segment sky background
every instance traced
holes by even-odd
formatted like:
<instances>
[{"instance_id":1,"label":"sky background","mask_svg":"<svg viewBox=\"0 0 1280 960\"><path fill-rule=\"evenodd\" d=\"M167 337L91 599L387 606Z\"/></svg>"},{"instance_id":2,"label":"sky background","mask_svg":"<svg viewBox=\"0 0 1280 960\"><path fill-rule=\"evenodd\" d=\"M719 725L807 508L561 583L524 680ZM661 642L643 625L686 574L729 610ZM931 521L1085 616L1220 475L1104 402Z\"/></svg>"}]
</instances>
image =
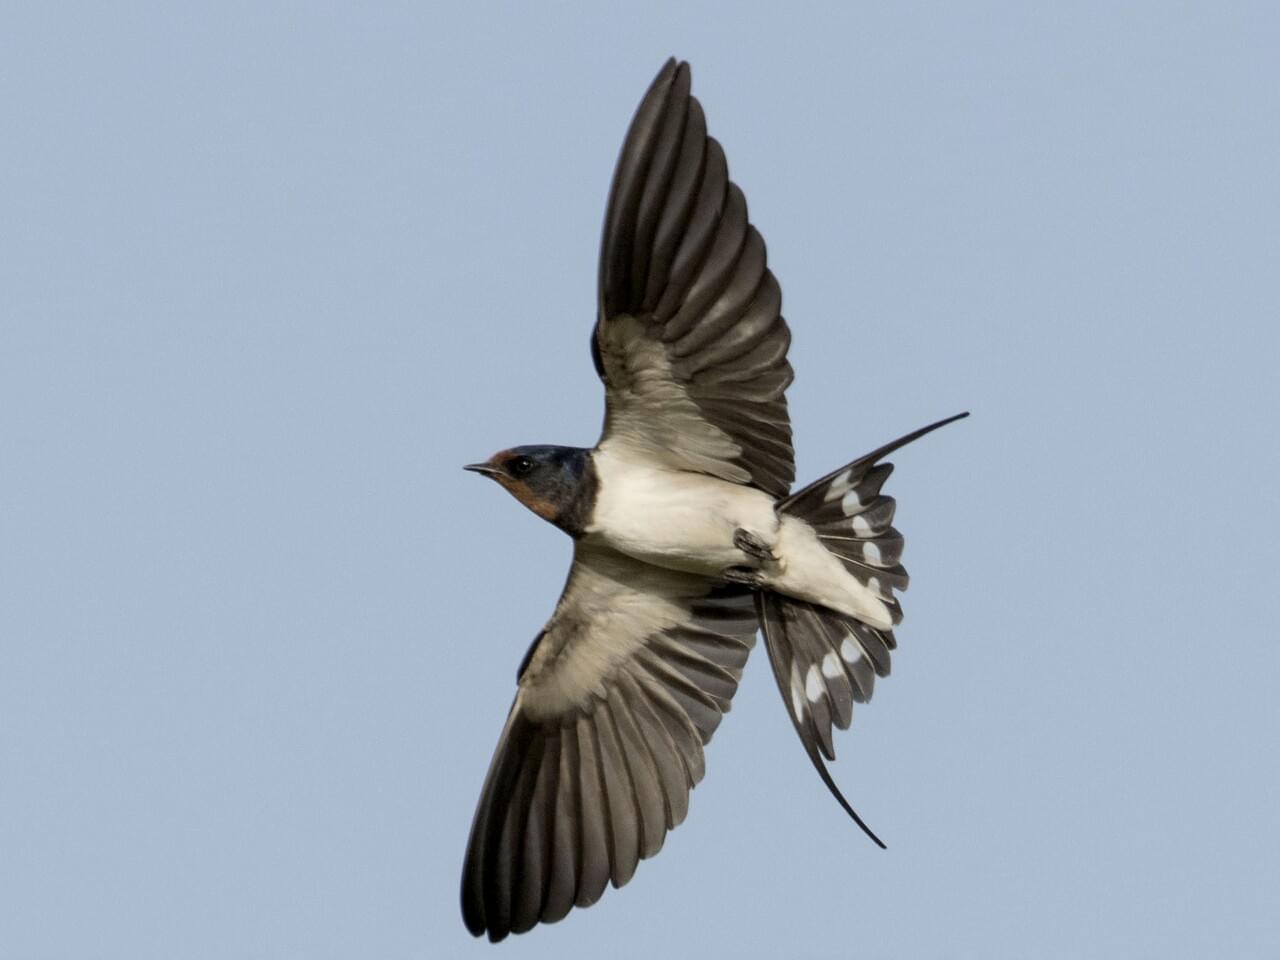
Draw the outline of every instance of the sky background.
<instances>
[{"instance_id":1,"label":"sky background","mask_svg":"<svg viewBox=\"0 0 1280 960\"><path fill-rule=\"evenodd\" d=\"M1280 13L1268 3L909 4L776 10L779 5L367 5L223 3L167 5L6 4L0 15L0 955L7 960L520 957L1265 957L1280 951L1280 589L1280 375ZM880 852L845 818L807 765L758 647L683 825L624 891L498 948L471 941L458 916L457 885L470 818L526 646L553 608L571 553L568 539L459 466L519 442L594 443L603 405L587 352L602 209L623 130L652 76L671 53L693 62L694 87L766 242L794 334L792 408L800 480L807 480L919 425L967 408L973 416L896 455L892 481L913 578L892 675L839 741L835 777L890 848Z\"/></svg>"}]
</instances>

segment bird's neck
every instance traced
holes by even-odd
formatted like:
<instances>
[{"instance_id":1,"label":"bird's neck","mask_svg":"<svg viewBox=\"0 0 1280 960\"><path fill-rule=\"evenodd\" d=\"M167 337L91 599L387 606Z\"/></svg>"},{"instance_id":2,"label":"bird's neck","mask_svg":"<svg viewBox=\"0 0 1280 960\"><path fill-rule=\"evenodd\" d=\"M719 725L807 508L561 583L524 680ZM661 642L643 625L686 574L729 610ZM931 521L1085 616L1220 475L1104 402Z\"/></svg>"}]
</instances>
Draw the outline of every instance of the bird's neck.
<instances>
[{"instance_id":1,"label":"bird's neck","mask_svg":"<svg viewBox=\"0 0 1280 960\"><path fill-rule=\"evenodd\" d=\"M572 478L570 495L565 498L551 522L576 539L582 535L591 518L599 485L598 476L590 449L574 447L566 458L565 468Z\"/></svg>"}]
</instances>

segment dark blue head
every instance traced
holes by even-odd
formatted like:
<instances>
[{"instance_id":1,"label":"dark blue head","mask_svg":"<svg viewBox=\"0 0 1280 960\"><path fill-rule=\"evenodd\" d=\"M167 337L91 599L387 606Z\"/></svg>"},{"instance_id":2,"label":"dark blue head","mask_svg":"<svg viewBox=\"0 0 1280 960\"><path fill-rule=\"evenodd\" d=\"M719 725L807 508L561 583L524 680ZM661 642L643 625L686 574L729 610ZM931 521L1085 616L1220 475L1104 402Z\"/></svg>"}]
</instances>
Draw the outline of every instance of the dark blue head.
<instances>
[{"instance_id":1,"label":"dark blue head","mask_svg":"<svg viewBox=\"0 0 1280 960\"><path fill-rule=\"evenodd\" d=\"M491 477L533 512L575 536L580 535L590 516L597 484L588 449L546 445L527 445L501 451L483 463L469 465L464 468Z\"/></svg>"}]
</instances>

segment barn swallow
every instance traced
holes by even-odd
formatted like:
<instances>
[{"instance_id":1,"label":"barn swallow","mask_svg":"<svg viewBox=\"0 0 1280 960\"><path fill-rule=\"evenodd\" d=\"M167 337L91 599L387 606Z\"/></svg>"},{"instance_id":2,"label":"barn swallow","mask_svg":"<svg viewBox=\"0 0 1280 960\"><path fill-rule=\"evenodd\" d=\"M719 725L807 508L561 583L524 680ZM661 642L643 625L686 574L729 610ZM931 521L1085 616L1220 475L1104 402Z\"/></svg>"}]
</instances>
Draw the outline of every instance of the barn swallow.
<instances>
[{"instance_id":1,"label":"barn swallow","mask_svg":"<svg viewBox=\"0 0 1280 960\"><path fill-rule=\"evenodd\" d=\"M605 216L591 354L607 395L603 433L595 448L520 445L466 468L492 478L526 507L574 538L574 558L562 596L520 665L514 699L481 792L465 857L461 894L465 926L496 941L597 902L609 882L620 888L686 816L690 790L704 776L704 748L727 711L759 629L790 720L821 779L845 811L882 847L835 785L823 760L834 760L832 728L848 728L854 704L869 701L876 678L887 676L901 610L893 592L907 587L902 537L893 527L895 500L880 492L893 467L883 457L964 413L890 442L792 494L794 455L785 392L793 377L779 285L767 266L765 247L690 87L690 66L670 59L653 81L633 118L616 167Z\"/></svg>"}]
</instances>

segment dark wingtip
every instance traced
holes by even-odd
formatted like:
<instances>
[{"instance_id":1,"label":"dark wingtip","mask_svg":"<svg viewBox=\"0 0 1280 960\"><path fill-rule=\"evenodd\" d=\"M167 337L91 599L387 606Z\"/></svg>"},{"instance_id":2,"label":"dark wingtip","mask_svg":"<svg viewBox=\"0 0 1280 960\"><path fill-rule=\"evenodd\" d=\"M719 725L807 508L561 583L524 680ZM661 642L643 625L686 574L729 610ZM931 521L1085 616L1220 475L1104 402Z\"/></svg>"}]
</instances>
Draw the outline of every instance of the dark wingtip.
<instances>
[{"instance_id":1,"label":"dark wingtip","mask_svg":"<svg viewBox=\"0 0 1280 960\"><path fill-rule=\"evenodd\" d=\"M657 74L651 86L651 90L663 82L670 82L671 79L682 64L676 57L672 56L666 59Z\"/></svg>"},{"instance_id":2,"label":"dark wingtip","mask_svg":"<svg viewBox=\"0 0 1280 960\"><path fill-rule=\"evenodd\" d=\"M467 891L464 887L462 898L462 916L465 927L472 936L476 938L482 937L486 931L486 925L483 917L476 914L476 909L469 900Z\"/></svg>"}]
</instances>

